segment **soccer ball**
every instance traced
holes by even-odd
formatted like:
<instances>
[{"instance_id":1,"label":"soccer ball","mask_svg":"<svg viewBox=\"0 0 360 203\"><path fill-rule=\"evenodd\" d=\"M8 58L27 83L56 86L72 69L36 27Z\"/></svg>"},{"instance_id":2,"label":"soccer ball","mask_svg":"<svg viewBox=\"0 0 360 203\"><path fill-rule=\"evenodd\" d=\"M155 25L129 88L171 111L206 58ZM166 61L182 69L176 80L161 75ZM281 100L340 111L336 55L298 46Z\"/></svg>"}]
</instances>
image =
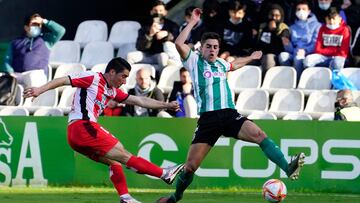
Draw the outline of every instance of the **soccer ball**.
<instances>
[{"instance_id":1,"label":"soccer ball","mask_svg":"<svg viewBox=\"0 0 360 203\"><path fill-rule=\"evenodd\" d=\"M267 181L266 181L263 186L263 197L264 199L269 201L270 202L280 202L285 199L285 198L287 194L287 189L285 185L281 180L275 179L271 179Z\"/></svg>"}]
</instances>

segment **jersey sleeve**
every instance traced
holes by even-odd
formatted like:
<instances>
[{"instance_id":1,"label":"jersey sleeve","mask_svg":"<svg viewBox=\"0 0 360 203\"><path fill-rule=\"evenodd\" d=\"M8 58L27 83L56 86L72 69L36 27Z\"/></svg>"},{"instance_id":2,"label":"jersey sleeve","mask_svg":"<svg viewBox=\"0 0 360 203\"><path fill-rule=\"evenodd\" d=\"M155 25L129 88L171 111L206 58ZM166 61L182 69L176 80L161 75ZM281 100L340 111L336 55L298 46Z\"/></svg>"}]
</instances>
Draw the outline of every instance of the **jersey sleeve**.
<instances>
[{"instance_id":1,"label":"jersey sleeve","mask_svg":"<svg viewBox=\"0 0 360 203\"><path fill-rule=\"evenodd\" d=\"M230 63L227 61L221 58L216 59L219 60L221 63L222 64L225 66L225 70L226 72L233 71L233 67L232 63Z\"/></svg>"},{"instance_id":2,"label":"jersey sleeve","mask_svg":"<svg viewBox=\"0 0 360 203\"><path fill-rule=\"evenodd\" d=\"M119 89L116 89L116 93L115 100L116 101L120 103L128 98L129 96L128 94Z\"/></svg>"},{"instance_id":3,"label":"jersey sleeve","mask_svg":"<svg viewBox=\"0 0 360 203\"><path fill-rule=\"evenodd\" d=\"M93 82L95 76L93 72L85 71L86 72L76 73L70 74L69 77L71 84L72 87L86 88L90 87L90 86Z\"/></svg>"},{"instance_id":4,"label":"jersey sleeve","mask_svg":"<svg viewBox=\"0 0 360 203\"><path fill-rule=\"evenodd\" d=\"M192 72L193 69L197 67L197 63L199 56L200 55L194 52L195 51L190 50L187 57L183 60L183 66L191 72Z\"/></svg>"}]
</instances>

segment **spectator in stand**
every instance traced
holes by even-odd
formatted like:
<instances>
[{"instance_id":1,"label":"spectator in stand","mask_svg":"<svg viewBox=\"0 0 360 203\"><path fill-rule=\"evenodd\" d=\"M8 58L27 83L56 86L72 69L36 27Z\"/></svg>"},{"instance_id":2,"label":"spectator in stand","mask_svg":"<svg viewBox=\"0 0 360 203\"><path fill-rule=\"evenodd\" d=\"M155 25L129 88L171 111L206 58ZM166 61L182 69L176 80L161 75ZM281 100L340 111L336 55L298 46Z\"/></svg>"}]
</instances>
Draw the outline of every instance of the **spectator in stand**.
<instances>
[{"instance_id":1,"label":"spectator in stand","mask_svg":"<svg viewBox=\"0 0 360 203\"><path fill-rule=\"evenodd\" d=\"M277 58L280 53L284 51L284 46L283 42L289 39L290 35L290 31L287 25L283 21L284 14L283 10L281 6L277 4L273 4L268 14L268 22L261 24L258 33L259 33L258 40L258 48L264 53L261 59L262 73L264 78L266 71L277 64Z\"/></svg>"},{"instance_id":2,"label":"spectator in stand","mask_svg":"<svg viewBox=\"0 0 360 203\"><path fill-rule=\"evenodd\" d=\"M39 86L47 82L49 58L50 54L50 50L54 45L57 42L62 38L65 33L65 28L54 21L43 18L38 14L36 13L25 18L24 25L24 31L21 36L11 41L4 60L5 63L3 67L0 67L0 72L4 72L12 74L17 80L21 84L28 86L32 85ZM24 75L29 74L33 79L38 81L37 83L29 84L24 84L26 83ZM45 27L50 31L42 34L42 28ZM35 76L32 76L34 72Z\"/></svg>"},{"instance_id":3,"label":"spectator in stand","mask_svg":"<svg viewBox=\"0 0 360 203\"><path fill-rule=\"evenodd\" d=\"M180 57L176 51L175 46L173 49L169 48L169 50L173 50L173 52L164 53L164 49L167 47L164 47L165 43L169 41L172 43L177 36L179 32L179 26L174 22L166 18L167 13L166 6L163 1L156 0L153 5L150 11L150 18L147 23L145 23L139 31L137 40L136 45L137 51L132 52L128 53L127 57L127 61L132 64L141 62L142 63L157 64L156 68L159 73L167 64L170 56L178 57L180 60Z\"/></svg>"},{"instance_id":4,"label":"spectator in stand","mask_svg":"<svg viewBox=\"0 0 360 203\"><path fill-rule=\"evenodd\" d=\"M328 12L331 7L335 7L339 10L339 14L345 23L347 22L347 18L345 13L344 10L341 9L341 3L331 0L317 0L315 4L314 5L314 11L313 11L320 23L325 24L325 17L327 16Z\"/></svg>"},{"instance_id":5,"label":"spectator in stand","mask_svg":"<svg viewBox=\"0 0 360 203\"><path fill-rule=\"evenodd\" d=\"M280 65L294 66L297 72L298 81L303 70L303 61L306 55L311 54L314 52L315 45L319 30L321 26L316 17L310 10L309 2L306 0L298 0L296 7L296 13L297 19L294 24L290 26L291 33L290 40L284 37L284 47L286 52L280 53L279 57L279 61Z\"/></svg>"},{"instance_id":6,"label":"spectator in stand","mask_svg":"<svg viewBox=\"0 0 360 203\"><path fill-rule=\"evenodd\" d=\"M183 66L180 70L180 81L175 81L169 98L169 102L173 101L177 101L180 107L181 111L172 111L168 110L168 111L172 116L179 117L184 117L185 115L185 110L183 104L183 102L187 96L192 96L194 95L194 91L190 74L188 70L184 67Z\"/></svg>"},{"instance_id":7,"label":"spectator in stand","mask_svg":"<svg viewBox=\"0 0 360 203\"><path fill-rule=\"evenodd\" d=\"M239 1L241 0L234 0L229 2L228 12L230 17L225 23L223 31L221 34L222 36L222 44L220 52L220 58L222 58L229 62L234 61L237 57L246 56L250 54L252 44L253 44L252 30L251 22L245 17L246 13L247 6Z\"/></svg>"},{"instance_id":8,"label":"spectator in stand","mask_svg":"<svg viewBox=\"0 0 360 203\"><path fill-rule=\"evenodd\" d=\"M347 25L349 25L351 29L352 33L352 39L354 39L355 35L355 34L357 30L360 26L360 0L352 0L352 4L348 7L345 9L345 13L347 18Z\"/></svg>"},{"instance_id":9,"label":"spectator in stand","mask_svg":"<svg viewBox=\"0 0 360 203\"><path fill-rule=\"evenodd\" d=\"M352 60L352 66L359 67L360 67L360 27L356 31L354 39L353 37L353 42L351 46Z\"/></svg>"},{"instance_id":10,"label":"spectator in stand","mask_svg":"<svg viewBox=\"0 0 360 203\"><path fill-rule=\"evenodd\" d=\"M220 16L221 11L221 7L219 2L216 0L205 0L202 6L203 9L202 10L203 21L205 28L205 32L214 32L219 34L222 32L222 28L223 20L221 14Z\"/></svg>"},{"instance_id":11,"label":"spectator in stand","mask_svg":"<svg viewBox=\"0 0 360 203\"><path fill-rule=\"evenodd\" d=\"M191 48L196 49L195 45L200 43L201 37L205 30L205 28L204 24L202 20L200 20L194 27L191 32L186 41L186 42ZM185 9L185 21L180 27L180 32L184 29L190 20L192 11L197 7L193 6L190 6Z\"/></svg>"},{"instance_id":12,"label":"spectator in stand","mask_svg":"<svg viewBox=\"0 0 360 203\"><path fill-rule=\"evenodd\" d=\"M329 67L332 69L341 69L344 67L345 61L348 56L349 51L350 47L350 30L341 17L336 7L331 7L328 11L326 18L326 24L321 26L316 43L314 54L307 55L304 61L304 67L322 66Z\"/></svg>"},{"instance_id":13,"label":"spectator in stand","mask_svg":"<svg viewBox=\"0 0 360 203\"><path fill-rule=\"evenodd\" d=\"M354 101L353 103L353 96L351 90L345 89L346 90L341 90L337 92L337 96L335 104L335 109L334 120L351 121L360 121L360 109Z\"/></svg>"},{"instance_id":14,"label":"spectator in stand","mask_svg":"<svg viewBox=\"0 0 360 203\"><path fill-rule=\"evenodd\" d=\"M148 69L142 68L144 69L139 69L136 74L136 84L134 88L129 90L128 93L129 95L133 95L142 97L146 97L160 101L164 101L164 96L160 89L156 87L156 83L152 80L150 71ZM131 116L137 116L141 117L152 116L150 117L157 116L160 110L150 109L134 105L126 105L124 109L123 110L122 115Z\"/></svg>"}]
</instances>

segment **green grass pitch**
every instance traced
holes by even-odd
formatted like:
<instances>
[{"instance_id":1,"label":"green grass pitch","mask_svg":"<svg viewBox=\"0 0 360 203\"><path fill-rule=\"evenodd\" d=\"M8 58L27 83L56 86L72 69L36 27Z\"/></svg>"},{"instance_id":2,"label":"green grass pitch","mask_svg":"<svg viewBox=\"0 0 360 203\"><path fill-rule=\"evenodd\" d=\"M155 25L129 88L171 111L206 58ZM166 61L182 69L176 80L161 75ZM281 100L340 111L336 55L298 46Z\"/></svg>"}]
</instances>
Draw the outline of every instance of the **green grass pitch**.
<instances>
[{"instance_id":1,"label":"green grass pitch","mask_svg":"<svg viewBox=\"0 0 360 203\"><path fill-rule=\"evenodd\" d=\"M77 187L61 188L54 187L40 188L18 188L0 187L0 203L111 203L120 202L114 189L110 188L81 188ZM191 190L187 191L184 198L181 202L184 203L237 203L242 202L247 203L251 202L258 203L266 203L266 201L262 199L261 191L231 190L209 189L203 190ZM344 203L356 203L360 202L360 194L347 194L313 193L301 193L289 192L284 202L295 203L308 203L312 202L321 203ZM152 189L148 190L136 189L131 189L130 192L133 196L144 203L153 203L161 196L168 194L171 190L156 190Z\"/></svg>"}]
</instances>

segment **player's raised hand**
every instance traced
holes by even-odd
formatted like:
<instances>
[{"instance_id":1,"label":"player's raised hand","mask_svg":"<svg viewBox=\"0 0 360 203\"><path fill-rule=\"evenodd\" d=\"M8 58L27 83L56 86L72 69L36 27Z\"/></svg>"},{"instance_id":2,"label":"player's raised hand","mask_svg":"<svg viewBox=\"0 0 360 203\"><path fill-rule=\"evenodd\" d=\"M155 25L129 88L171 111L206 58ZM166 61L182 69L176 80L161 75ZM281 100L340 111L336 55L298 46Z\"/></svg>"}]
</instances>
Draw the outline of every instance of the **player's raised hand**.
<instances>
[{"instance_id":1,"label":"player's raised hand","mask_svg":"<svg viewBox=\"0 0 360 203\"><path fill-rule=\"evenodd\" d=\"M262 51L256 51L252 52L253 53L249 56L254 60L259 59L262 57Z\"/></svg>"},{"instance_id":2,"label":"player's raised hand","mask_svg":"<svg viewBox=\"0 0 360 203\"><path fill-rule=\"evenodd\" d=\"M202 12L203 11L199 8L195 8L192 12L191 20L192 20L196 22L200 21L201 16Z\"/></svg>"},{"instance_id":3,"label":"player's raised hand","mask_svg":"<svg viewBox=\"0 0 360 203\"><path fill-rule=\"evenodd\" d=\"M180 111L181 110L179 105L178 102L174 101L171 102L166 104L168 104L168 105L167 109L175 111Z\"/></svg>"},{"instance_id":4,"label":"player's raised hand","mask_svg":"<svg viewBox=\"0 0 360 203\"><path fill-rule=\"evenodd\" d=\"M24 98L34 97L33 98L32 100L33 100L42 93L39 87L31 87L26 89L25 89L23 94Z\"/></svg>"}]
</instances>

